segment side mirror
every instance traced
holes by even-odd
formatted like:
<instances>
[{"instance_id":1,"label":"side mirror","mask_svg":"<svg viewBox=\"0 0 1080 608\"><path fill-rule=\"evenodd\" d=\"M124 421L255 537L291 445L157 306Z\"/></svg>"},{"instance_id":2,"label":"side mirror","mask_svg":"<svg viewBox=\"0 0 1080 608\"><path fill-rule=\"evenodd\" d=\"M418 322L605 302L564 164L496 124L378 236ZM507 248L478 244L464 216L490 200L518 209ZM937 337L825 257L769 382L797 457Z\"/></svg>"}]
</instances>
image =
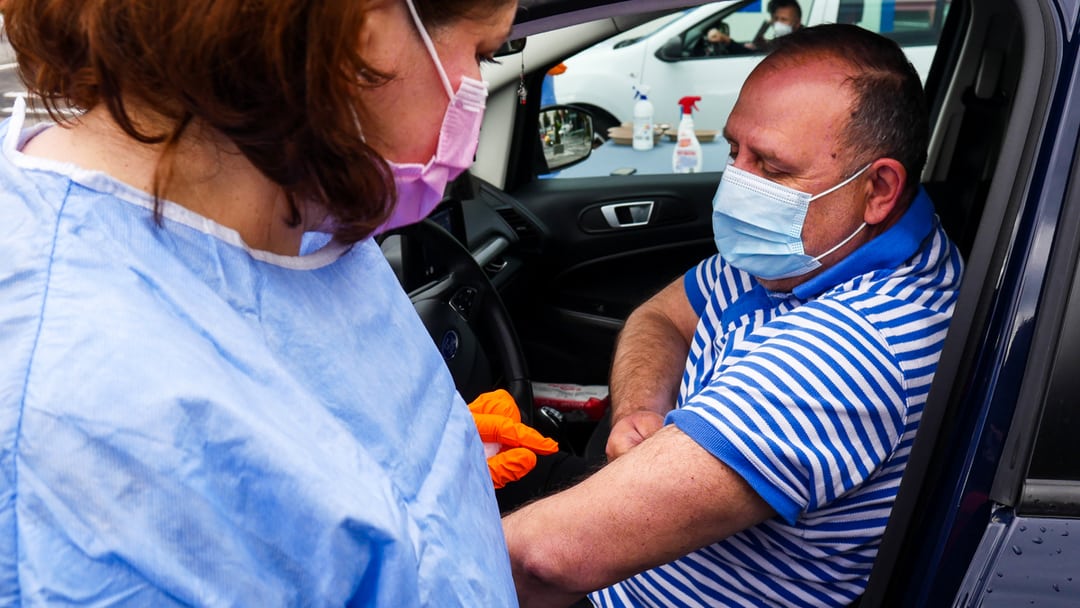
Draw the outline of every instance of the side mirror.
<instances>
[{"instance_id":1,"label":"side mirror","mask_svg":"<svg viewBox=\"0 0 1080 608\"><path fill-rule=\"evenodd\" d=\"M673 37L663 44L656 52L656 57L661 60L667 62L680 61L683 57L683 43L680 37Z\"/></svg>"},{"instance_id":2,"label":"side mirror","mask_svg":"<svg viewBox=\"0 0 1080 608\"><path fill-rule=\"evenodd\" d=\"M572 106L558 105L545 108L539 114L538 129L545 160L549 171L563 168L582 161L590 156L593 145L593 118L586 110Z\"/></svg>"},{"instance_id":3,"label":"side mirror","mask_svg":"<svg viewBox=\"0 0 1080 608\"><path fill-rule=\"evenodd\" d=\"M493 54L496 58L519 53L524 50L526 43L526 38L509 39Z\"/></svg>"}]
</instances>

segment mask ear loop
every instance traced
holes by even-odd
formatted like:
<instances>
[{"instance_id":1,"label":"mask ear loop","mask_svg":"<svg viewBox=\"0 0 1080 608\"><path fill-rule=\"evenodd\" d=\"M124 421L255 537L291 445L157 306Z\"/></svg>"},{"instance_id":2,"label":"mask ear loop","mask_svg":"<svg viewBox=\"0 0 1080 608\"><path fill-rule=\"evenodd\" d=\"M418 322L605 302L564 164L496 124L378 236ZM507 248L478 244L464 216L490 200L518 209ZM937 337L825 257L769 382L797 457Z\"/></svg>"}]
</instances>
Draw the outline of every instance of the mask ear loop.
<instances>
[{"instance_id":1,"label":"mask ear loop","mask_svg":"<svg viewBox=\"0 0 1080 608\"><path fill-rule=\"evenodd\" d=\"M871 162L845 180L833 187L810 198L811 201L824 196L841 188L850 183L869 168L874 163ZM854 232L827 251L813 258L815 261L819 261L842 247L849 242L865 228L867 225L864 221Z\"/></svg>"},{"instance_id":2,"label":"mask ear loop","mask_svg":"<svg viewBox=\"0 0 1080 608\"><path fill-rule=\"evenodd\" d=\"M813 258L816 261L820 262L820 260L836 251L852 240L857 235L868 225L864 221L858 228L847 237L827 251Z\"/></svg>"},{"instance_id":3,"label":"mask ear loop","mask_svg":"<svg viewBox=\"0 0 1080 608\"><path fill-rule=\"evenodd\" d=\"M432 40L423 24L412 0L406 0L412 19L425 46L434 63L443 85L450 99L454 99L454 93L448 77L442 65Z\"/></svg>"},{"instance_id":4,"label":"mask ear loop","mask_svg":"<svg viewBox=\"0 0 1080 608\"><path fill-rule=\"evenodd\" d=\"M809 200L812 201L825 196L845 186L850 183L868 169L873 164L873 160L848 178L832 187L822 192L811 197Z\"/></svg>"}]
</instances>

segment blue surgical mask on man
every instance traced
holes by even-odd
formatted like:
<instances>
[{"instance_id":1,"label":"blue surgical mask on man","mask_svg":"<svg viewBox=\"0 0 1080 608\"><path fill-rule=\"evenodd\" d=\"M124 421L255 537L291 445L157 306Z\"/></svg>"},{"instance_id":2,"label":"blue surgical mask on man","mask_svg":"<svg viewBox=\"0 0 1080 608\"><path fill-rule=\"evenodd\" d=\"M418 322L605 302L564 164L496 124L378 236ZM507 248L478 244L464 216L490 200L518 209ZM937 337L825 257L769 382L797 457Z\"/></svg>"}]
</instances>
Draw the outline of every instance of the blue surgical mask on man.
<instances>
[{"instance_id":1,"label":"blue surgical mask on man","mask_svg":"<svg viewBox=\"0 0 1080 608\"><path fill-rule=\"evenodd\" d=\"M815 257L805 253L801 235L809 203L846 186L869 168L868 164L840 183L816 195L803 192L770 181L729 164L724 172L713 202L713 225L715 242L722 258L731 265L759 279L766 280L777 280L801 276L820 267L820 260L832 253L850 241L866 226L865 221L854 232L827 251Z\"/></svg>"}]
</instances>

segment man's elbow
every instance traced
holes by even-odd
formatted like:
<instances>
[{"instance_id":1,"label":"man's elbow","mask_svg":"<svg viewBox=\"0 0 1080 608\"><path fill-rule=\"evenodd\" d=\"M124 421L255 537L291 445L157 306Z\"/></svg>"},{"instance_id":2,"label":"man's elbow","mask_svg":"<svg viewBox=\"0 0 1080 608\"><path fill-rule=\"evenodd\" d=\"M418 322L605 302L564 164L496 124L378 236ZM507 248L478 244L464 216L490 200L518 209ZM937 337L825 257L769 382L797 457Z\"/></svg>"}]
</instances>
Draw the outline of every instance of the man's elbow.
<instances>
[{"instance_id":1,"label":"man's elbow","mask_svg":"<svg viewBox=\"0 0 1080 608\"><path fill-rule=\"evenodd\" d=\"M611 582L597 560L590 559L589 552L584 551L575 553L567 550L567 545L554 542L554 535L548 535L543 540L511 546L510 550L514 579L523 607L533 605L539 606L558 605L551 602L552 598L565 598L566 605L594 590L604 587ZM547 598L547 601L529 601L537 598Z\"/></svg>"}]
</instances>

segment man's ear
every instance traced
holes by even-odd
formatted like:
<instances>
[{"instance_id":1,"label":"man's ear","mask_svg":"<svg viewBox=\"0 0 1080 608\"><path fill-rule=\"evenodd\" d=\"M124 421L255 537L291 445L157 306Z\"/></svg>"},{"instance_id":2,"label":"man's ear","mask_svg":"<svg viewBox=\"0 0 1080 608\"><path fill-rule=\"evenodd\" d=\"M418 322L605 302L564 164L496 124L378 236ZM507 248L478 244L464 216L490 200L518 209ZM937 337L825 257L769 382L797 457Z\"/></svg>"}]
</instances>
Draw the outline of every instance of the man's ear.
<instances>
[{"instance_id":1,"label":"man's ear","mask_svg":"<svg viewBox=\"0 0 1080 608\"><path fill-rule=\"evenodd\" d=\"M898 206L907 178L906 169L899 161L889 158L882 158L873 162L867 170L869 181L869 191L864 214L864 221L871 226L879 224L890 218L894 213L899 211Z\"/></svg>"}]
</instances>

